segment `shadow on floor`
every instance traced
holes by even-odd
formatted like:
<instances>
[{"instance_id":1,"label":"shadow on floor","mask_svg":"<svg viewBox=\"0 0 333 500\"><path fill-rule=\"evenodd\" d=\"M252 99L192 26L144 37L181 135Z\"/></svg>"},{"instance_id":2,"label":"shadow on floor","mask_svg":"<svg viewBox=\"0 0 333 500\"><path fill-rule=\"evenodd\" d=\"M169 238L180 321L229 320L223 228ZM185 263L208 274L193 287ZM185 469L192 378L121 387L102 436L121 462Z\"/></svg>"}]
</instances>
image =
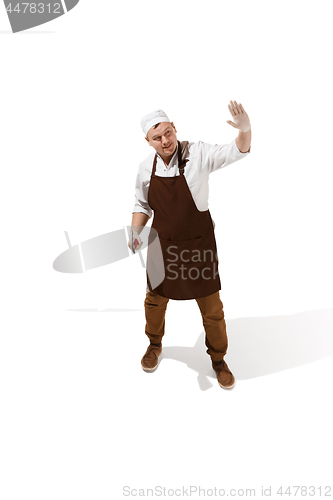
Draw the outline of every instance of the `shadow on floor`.
<instances>
[{"instance_id":1,"label":"shadow on floor","mask_svg":"<svg viewBox=\"0 0 333 500\"><path fill-rule=\"evenodd\" d=\"M109 308L105 309L91 308L87 308L83 309L68 309L65 311L76 312L131 312L142 311L142 309L136 309L116 308Z\"/></svg>"},{"instance_id":2,"label":"shadow on floor","mask_svg":"<svg viewBox=\"0 0 333 500\"><path fill-rule=\"evenodd\" d=\"M325 309L303 312L291 315L266 317L253 317L227 320L227 327L229 346L225 359L235 376L236 380L243 380L263 376L317 361L333 354L333 309ZM210 378L216 379L215 373L212 368L210 358L206 352L205 335L202 331L193 347L177 346L164 347L160 359L172 359L184 363L198 374L198 382L201 390L206 390L213 386Z\"/></svg>"}]
</instances>

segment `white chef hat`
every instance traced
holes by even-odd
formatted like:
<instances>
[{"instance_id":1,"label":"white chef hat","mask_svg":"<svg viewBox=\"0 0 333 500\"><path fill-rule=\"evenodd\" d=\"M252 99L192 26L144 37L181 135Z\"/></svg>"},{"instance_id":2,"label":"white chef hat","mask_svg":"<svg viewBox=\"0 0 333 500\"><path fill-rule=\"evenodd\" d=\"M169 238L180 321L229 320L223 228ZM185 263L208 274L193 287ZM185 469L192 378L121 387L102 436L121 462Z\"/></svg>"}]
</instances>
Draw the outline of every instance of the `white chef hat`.
<instances>
[{"instance_id":1,"label":"white chef hat","mask_svg":"<svg viewBox=\"0 0 333 500\"><path fill-rule=\"evenodd\" d=\"M158 109L144 116L141 120L141 126L143 131L146 137L150 128L157 124L161 122L170 122L169 118L168 117L164 111L160 109Z\"/></svg>"}]
</instances>

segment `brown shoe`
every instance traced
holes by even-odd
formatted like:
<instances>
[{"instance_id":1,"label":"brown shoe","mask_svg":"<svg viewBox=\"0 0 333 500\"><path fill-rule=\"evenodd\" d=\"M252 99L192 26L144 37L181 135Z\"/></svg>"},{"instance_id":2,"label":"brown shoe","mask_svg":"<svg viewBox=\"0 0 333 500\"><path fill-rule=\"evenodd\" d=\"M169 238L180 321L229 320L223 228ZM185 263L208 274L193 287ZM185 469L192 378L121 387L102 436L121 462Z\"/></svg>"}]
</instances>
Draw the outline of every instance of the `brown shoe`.
<instances>
[{"instance_id":1,"label":"brown shoe","mask_svg":"<svg viewBox=\"0 0 333 500\"><path fill-rule=\"evenodd\" d=\"M212 363L213 368L216 372L217 378L219 384L221 388L229 389L233 387L235 383L235 378L234 376L228 367L227 363L223 360L220 360L222 361Z\"/></svg>"},{"instance_id":2,"label":"brown shoe","mask_svg":"<svg viewBox=\"0 0 333 500\"><path fill-rule=\"evenodd\" d=\"M162 347L161 343L159 344L150 344L148 347L146 352L141 361L141 364L144 371L150 372L156 369L158 365L158 358L162 351Z\"/></svg>"}]
</instances>

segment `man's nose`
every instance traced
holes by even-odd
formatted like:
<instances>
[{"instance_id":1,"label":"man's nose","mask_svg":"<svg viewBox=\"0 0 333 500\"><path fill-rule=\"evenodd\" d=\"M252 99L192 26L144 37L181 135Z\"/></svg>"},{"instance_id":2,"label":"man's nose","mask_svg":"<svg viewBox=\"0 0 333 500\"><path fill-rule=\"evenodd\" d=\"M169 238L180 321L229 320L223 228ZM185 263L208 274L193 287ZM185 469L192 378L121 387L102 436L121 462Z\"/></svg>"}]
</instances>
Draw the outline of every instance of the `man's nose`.
<instances>
[{"instance_id":1,"label":"man's nose","mask_svg":"<svg viewBox=\"0 0 333 500\"><path fill-rule=\"evenodd\" d=\"M168 138L166 136L162 136L162 144L164 145L168 144Z\"/></svg>"}]
</instances>

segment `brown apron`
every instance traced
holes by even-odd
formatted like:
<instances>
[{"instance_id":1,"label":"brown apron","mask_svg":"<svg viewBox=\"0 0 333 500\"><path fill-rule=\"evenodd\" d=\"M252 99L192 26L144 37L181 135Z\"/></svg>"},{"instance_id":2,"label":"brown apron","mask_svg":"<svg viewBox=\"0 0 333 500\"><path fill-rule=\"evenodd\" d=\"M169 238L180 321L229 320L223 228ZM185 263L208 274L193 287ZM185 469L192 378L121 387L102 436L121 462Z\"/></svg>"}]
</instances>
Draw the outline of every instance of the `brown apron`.
<instances>
[{"instance_id":1,"label":"brown apron","mask_svg":"<svg viewBox=\"0 0 333 500\"><path fill-rule=\"evenodd\" d=\"M170 299L183 300L205 297L221 290L221 286L218 268L217 250L212 219L209 210L199 211L196 206L184 175L184 169L187 160L182 161L181 146L178 140L178 167L180 172L180 176L168 177L156 176L157 154L155 155L148 193L148 204L155 211L152 226L157 232L163 255L165 275L164 280L156 288L152 289L148 274L149 266L154 264L154 250L150 244L153 240L150 233L148 241L147 264L147 282L149 290Z\"/></svg>"}]
</instances>

